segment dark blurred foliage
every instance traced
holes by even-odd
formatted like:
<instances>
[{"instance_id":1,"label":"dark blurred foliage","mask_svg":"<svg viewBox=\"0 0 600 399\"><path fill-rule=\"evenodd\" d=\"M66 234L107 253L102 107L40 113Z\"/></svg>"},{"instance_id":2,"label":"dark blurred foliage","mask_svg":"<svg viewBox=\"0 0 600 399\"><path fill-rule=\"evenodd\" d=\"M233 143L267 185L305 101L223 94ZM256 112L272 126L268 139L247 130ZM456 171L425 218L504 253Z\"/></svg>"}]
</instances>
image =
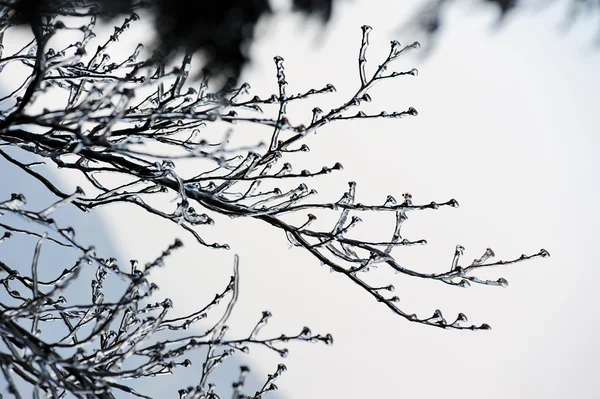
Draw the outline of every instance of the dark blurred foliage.
<instances>
[{"instance_id":1,"label":"dark blurred foliage","mask_svg":"<svg viewBox=\"0 0 600 399\"><path fill-rule=\"evenodd\" d=\"M412 23L422 30L426 32L433 38L439 33L444 23L445 10L449 7L460 2L457 0L427 0L424 6L420 8ZM483 5L491 5L499 11L499 16L500 22L521 6L530 5L542 7L554 4L556 0L539 1L531 0L479 0L476 2L472 2L473 7ZM579 16L583 16L594 12L598 15L600 10L600 0L570 0L570 9L568 14L569 22L573 23Z\"/></svg>"},{"instance_id":2,"label":"dark blurred foliage","mask_svg":"<svg viewBox=\"0 0 600 399\"><path fill-rule=\"evenodd\" d=\"M208 69L234 76L239 76L240 70L248 60L248 48L254 38L254 28L261 17L272 13L268 0L228 0L206 1L168 0L98 0L93 2L98 6L93 12L104 18L109 18L141 8L149 8L153 10L155 27L158 33L158 42L155 47L168 58L177 48L194 52L200 49L206 57ZM22 24L29 24L33 28L41 23L46 14L68 14L67 10L76 2L60 0L18 0L15 2L1 1L0 5L9 6L17 9L16 22ZM293 9L326 22L331 18L333 0L293 0Z\"/></svg>"},{"instance_id":3,"label":"dark blurred foliage","mask_svg":"<svg viewBox=\"0 0 600 399\"><path fill-rule=\"evenodd\" d=\"M130 12L141 7L150 7L154 12L154 23L159 36L156 48L168 58L177 49L193 51L202 50L207 60L206 67L221 74L225 74L238 77L241 69L248 60L248 49L254 37L254 29L261 16L273 14L268 0L227 0L207 1L167 0L96 0L98 14L105 18L113 17L119 14ZM0 0L0 5L17 7L19 11L19 23L27 23L33 26L46 14L69 7L78 1L52 0ZM426 32L433 38L439 33L444 21L444 9L459 2L458 0L427 0L412 22L419 29ZM325 23L330 20L333 10L334 0L292 0L293 8L307 16L319 18ZM531 4L532 0L479 0L472 5L490 4L498 9L501 20L515 9L527 3ZM572 10L569 16L574 20L576 16L600 10L600 0L571 0Z\"/></svg>"}]
</instances>

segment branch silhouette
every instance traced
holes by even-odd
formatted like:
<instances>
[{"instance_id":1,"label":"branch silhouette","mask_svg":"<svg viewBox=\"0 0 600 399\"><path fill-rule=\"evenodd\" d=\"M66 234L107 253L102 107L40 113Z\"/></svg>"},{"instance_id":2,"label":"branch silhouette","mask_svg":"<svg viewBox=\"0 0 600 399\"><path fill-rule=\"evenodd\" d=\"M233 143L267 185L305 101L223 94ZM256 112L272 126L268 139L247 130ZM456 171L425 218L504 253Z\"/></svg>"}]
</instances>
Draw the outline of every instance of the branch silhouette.
<instances>
[{"instance_id":1,"label":"branch silhouette","mask_svg":"<svg viewBox=\"0 0 600 399\"><path fill-rule=\"evenodd\" d=\"M328 111L316 107L305 123L295 124L288 119L288 108L298 101L318 101L318 97L335 91L333 84L294 95L288 94L288 79L283 58L274 57L277 92L265 98L250 95L250 85L231 82L215 90L209 73L197 83L188 76L194 58L189 50L179 60L179 66L169 69L164 58L145 54L142 43L123 60L111 61L110 49L139 17L132 13L109 37L92 51L96 18L85 3L58 3L63 14L45 12L29 43L9 54L0 54L0 70L15 64L27 71L29 76L0 101L4 109L0 117L0 156L40 182L60 199L41 211L27 210L25 197L19 193L0 203L1 228L5 231L0 243L5 245L17 233L34 239L32 268L26 272L0 262L7 301L0 303L0 332L4 347L0 354L0 364L11 394L21 397L14 375L32 386L35 395L111 398L116 390L146 398L123 381L165 374L191 363L185 356L192 351L204 351L205 358L197 385L178 391L182 398L219 398L209 378L216 367L236 352L247 352L250 347L264 347L286 357L288 341L334 342L330 334L314 334L305 326L299 333L265 337L259 332L272 316L267 310L249 333L231 337L227 323L237 301L239 282L237 255L231 280L209 303L184 317L168 318L173 301L148 302L158 289L151 279L151 271L165 264L170 254L182 245L179 239L143 267L133 260L128 271L113 258L101 258L92 249L77 242L73 228L63 227L52 218L59 207L74 206L83 211L119 203L138 207L154 216L172 222L194 237L197 244L216 249L229 249L229 244L212 242L204 236L217 215L256 219L286 235L290 245L303 249L340 276L406 320L440 329L489 330L489 324L469 324L463 312L447 320L439 310L421 317L400 306L392 284L374 287L367 278L379 265L409 277L433 280L461 288L473 284L507 286L506 279L486 280L476 276L481 269L507 265L550 255L544 250L507 260L493 261L494 253L491 249L470 263L463 263L463 247L457 246L449 271L441 273L422 272L399 264L392 253L405 246L426 244L426 240L408 240L401 231L409 212L459 206L455 199L416 205L407 192L400 203L392 196L378 204L359 203L355 181L337 202L322 200L306 181L343 169L337 161L319 170L295 172L289 154L310 151L304 142L309 133L352 119L401 119L418 115L414 108L369 114L361 110L361 104L372 101L369 91L376 82L418 76L418 70L392 71L394 62L420 46L417 42L404 46L392 40L388 55L374 68L366 61L371 27L363 26L358 61L358 83L353 95ZM77 253L77 261L49 280L41 277L38 270L39 253L44 245L54 245ZM236 145L230 129L218 141L210 142L206 126L255 124L265 129L264 140L253 145ZM387 213L396 221L387 238L367 240L353 238L352 229L371 214ZM63 293L68 286L79 283L82 269L96 267L91 284L91 303L68 306ZM38 167L47 163L82 175L85 186L65 192ZM286 369L281 364L259 391L249 397L241 392L248 369L243 367L234 388L234 398L258 397L277 388L273 381ZM227 303L218 320L204 332L172 336L168 334L189 330L217 310L220 302ZM20 11L9 7L1 13L2 40L9 36ZM82 39L61 48L50 47L50 38L67 31L78 31ZM105 289L113 277L124 283L120 297L111 302ZM181 161L195 161L195 176L177 172ZM47 331L58 323L66 330L56 338L46 338ZM53 98L52 109L39 110L38 103L45 98ZM76 21L60 22L59 15L71 15ZM18 225L19 220L31 221L36 227ZM323 221L334 214L334 225Z\"/></svg>"}]
</instances>

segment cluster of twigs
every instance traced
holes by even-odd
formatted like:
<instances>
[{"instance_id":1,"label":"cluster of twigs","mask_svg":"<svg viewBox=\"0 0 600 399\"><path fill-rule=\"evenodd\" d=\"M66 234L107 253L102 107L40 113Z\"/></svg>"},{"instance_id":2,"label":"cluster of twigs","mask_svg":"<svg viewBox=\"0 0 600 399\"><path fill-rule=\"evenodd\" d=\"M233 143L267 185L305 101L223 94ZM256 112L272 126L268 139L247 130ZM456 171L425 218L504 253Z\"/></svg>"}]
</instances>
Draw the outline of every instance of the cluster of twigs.
<instances>
[{"instance_id":1,"label":"cluster of twigs","mask_svg":"<svg viewBox=\"0 0 600 399\"><path fill-rule=\"evenodd\" d=\"M312 335L307 328L295 336L259 340L255 335L270 315L266 313L248 337L237 340L225 339L226 323L236 297L237 271L226 289L202 310L182 318L167 319L170 301L145 306L141 305L157 288L148 279L148 273L179 245L179 241L143 269L134 264L128 273L110 259L102 259L76 242L68 230L60 229L49 216L57 206L68 203L84 211L113 203L128 203L174 223L193 235L199 244L215 248L229 248L225 243L210 243L198 233L199 226L214 224L212 214L258 219L283 232L291 244L309 252L336 273L351 281L398 315L416 323L451 329L489 329L488 324L470 325L463 313L447 321L438 309L430 316L418 316L398 307L399 297L386 295L394 286L373 286L364 279L373 268L383 264L401 274L468 288L471 283L506 286L506 279L482 280L474 274L481 269L549 255L545 250L508 261L491 261L494 254L489 248L481 258L462 265L463 248L458 246L449 271L442 273L426 273L401 266L391 254L396 247L425 244L424 240L411 241L400 234L408 212L458 205L456 200L415 205L407 193L400 202L390 196L381 204L357 203L355 182L335 203L312 200L317 194L304 183L281 189L269 185L324 175L342 168L339 162L319 170L294 172L291 164L285 161L287 153L309 151L303 140L311 132L342 120L377 118L399 118L417 115L416 109L368 114L360 110L361 103L372 101L368 90L378 81L417 75L417 70L390 72L391 64L407 52L419 47L418 43L403 46L393 40L388 56L369 74L366 56L371 28L363 25L358 61L359 79L355 95L327 112L316 107L306 124L293 124L288 118L288 105L336 90L333 85L289 95L283 58L275 57L278 92L266 98L248 96L249 85L229 82L217 90L211 87L208 72L199 83L189 81L193 54L184 54L179 65L170 69L158 53L140 61L143 45L122 60L111 61L110 49L138 18L134 13L104 42L91 51L96 20L93 15L61 21L59 15L47 17L34 29L32 41L8 55L0 53L0 69L14 62L29 70L29 76L0 101L0 147L10 146L34 155L41 161L29 164L0 149L1 156L41 182L61 200L41 213L21 210L22 197L17 195L0 205L1 213L14 213L41 224L58 235L52 242L80 250L80 260L53 281L38 281L35 259L30 277L23 277L2 263L4 287L18 305L1 304L0 325L3 341L10 352L2 353L2 367L12 392L18 396L12 373L57 398L69 391L77 396L94 395L108 397L114 388L141 396L117 380L168 373L176 366L189 364L172 360L197 347L208 348L200 382L196 387L180 391L186 397L216 397L208 380L211 370L234 351L253 343L286 354L280 343L293 340L332 342L330 336ZM271 131L268 143L247 147L231 147L228 136L211 143L203 133L210 123L243 123L260 125ZM395 218L395 227L386 241L368 241L352 238L351 229L361 221L357 214L387 212ZM91 263L97 266L92 303L84 306L66 306L57 294ZM204 317L207 311L227 296L230 302L220 321L202 335L162 340L155 337L160 331L185 329ZM72 194L62 191L38 169L39 164L47 162L80 172L90 187ZM129 284L119 302L103 303L103 284L109 272L119 276ZM45 342L38 332L40 324L53 319L62 320L69 331L55 343ZM64 31L79 31L82 39L57 50L48 46L51 37ZM12 11L9 7L0 10L0 41L10 34ZM317 218L312 212L335 212L337 222L325 229L315 227ZM195 159L199 173L188 177L176 171L179 160ZM64 15L85 15L86 2L66 2ZM54 108L36 111L36 102L52 94ZM175 197L175 206L154 204L163 192ZM127 369L127 361L131 356L145 359L142 365ZM284 370L281 366L256 397L275 386L271 382ZM13 283L30 290L29 295L14 295ZM288 215L304 215L305 223L292 224ZM245 373L243 369L234 394L240 395ZM275 116L267 116L266 107L276 107ZM34 254L49 236L41 235ZM67 348L74 350L67 358L60 351ZM24 320L32 324L29 332L22 326ZM10 233L11 226L3 223L1 227Z\"/></svg>"},{"instance_id":2,"label":"cluster of twigs","mask_svg":"<svg viewBox=\"0 0 600 399\"><path fill-rule=\"evenodd\" d=\"M32 385L36 398L43 392L49 397L60 398L70 393L78 397L92 397L110 398L115 390L129 393L139 397L150 398L124 384L122 380L169 374L178 366L190 367L191 361L183 357L193 350L204 349L205 354L200 381L196 386L179 391L182 398L205 398L216 397L213 386L208 379L213 369L237 351L247 353L250 346L264 346L286 357L287 349L281 345L291 341L302 341L332 343L331 335L312 334L306 326L298 334L261 338L258 333L272 315L265 311L260 320L245 337L234 339L227 337L227 322L237 298L239 282L238 260L235 256L234 273L226 287L201 309L185 316L168 319L167 314L173 303L169 298L152 304L149 299L159 288L150 279L151 270L163 265L166 257L182 245L178 239L154 260L141 267L137 261L132 261L130 271L122 270L114 258L104 259L97 256L92 248L87 248L78 243L72 228L60 228L50 216L60 203L39 212L24 210L25 198L15 193L10 199L0 203L0 217L18 216L41 227L45 233L39 234L35 228L19 228L0 222L5 231L0 244L9 246L14 234L22 234L37 238L30 272L27 276L0 260L0 269L4 275L0 282L11 300L0 303L0 336L4 347L0 355L0 367L8 384L9 393L23 398L13 375ZM38 270L42 245L57 245L80 253L76 262L51 281L40 278ZM83 271L95 267L95 273L91 283L91 303L83 305L68 305L64 293ZM226 300L226 307L218 321L204 332L173 338L168 332L191 329L222 302ZM242 395L243 379L234 384L235 398L258 397L264 392L275 389L274 379L286 369L282 364L254 396ZM105 286L112 274L127 284L119 299L113 302L105 300ZM57 323L62 323L64 332L60 332ZM50 330L56 338L48 340ZM244 366L242 376L248 371Z\"/></svg>"}]
</instances>

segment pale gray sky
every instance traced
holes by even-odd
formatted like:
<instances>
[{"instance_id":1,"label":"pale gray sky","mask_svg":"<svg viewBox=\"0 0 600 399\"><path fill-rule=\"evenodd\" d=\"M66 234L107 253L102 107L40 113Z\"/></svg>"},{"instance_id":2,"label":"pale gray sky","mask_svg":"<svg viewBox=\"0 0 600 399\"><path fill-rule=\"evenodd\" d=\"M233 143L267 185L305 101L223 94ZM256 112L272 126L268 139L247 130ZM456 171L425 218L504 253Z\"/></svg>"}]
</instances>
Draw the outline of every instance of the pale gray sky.
<instances>
[{"instance_id":1,"label":"pale gray sky","mask_svg":"<svg viewBox=\"0 0 600 399\"><path fill-rule=\"evenodd\" d=\"M268 308L274 315L264 333L295 333L307 324L314 332L334 334L335 345L291 345L287 371L278 383L283 398L434 398L442 396L469 398L595 398L599 389L600 323L597 319L600 223L597 153L599 146L600 49L593 47L597 23L584 21L569 31L559 29L564 10L557 6L542 12L521 12L496 31L492 12L454 7L434 51L425 59L416 52L397 62L398 71L419 68L419 77L405 77L374 88L369 111L400 111L414 105L420 116L401 120L357 121L328 126L306 140L312 151L298 162L321 167L341 161L345 171L319 178L312 183L325 199L338 199L350 180L358 181L358 201L382 203L387 194L412 193L415 202L443 201L455 197L462 206L410 215L404 229L409 239L427 238L429 245L396 252L396 259L421 271L441 271L449 268L456 243L466 247L466 260L478 257L490 246L499 257L510 259L546 248L553 256L491 271L483 277L507 278L509 288L479 286L463 289L378 271L381 281L394 284L404 310L426 316L438 308L449 318L463 311L474 324L489 323L494 329L486 332L446 331L412 324L399 317L298 249L289 249L284 235L257 222L219 219L216 226L201 229L204 238L229 242L234 250L217 252L191 246L174 256L157 278L163 294L172 298L180 311L193 311L228 281L234 252L241 256L241 293L231 326L247 332ZM253 63L243 75L259 96L276 91L272 56L284 56L290 93L334 83L339 92L316 99L295 111L298 123L314 105L325 109L347 99L358 85L357 57L363 23L374 27L368 59L374 67L386 56L392 38L406 44L419 39L419 33L398 29L412 10L393 1L355 1L342 4L325 30L292 15L261 27L263 36L252 50ZM182 232L128 207L110 207L101 212L106 223L119 227L103 232L123 258L151 259L155 254L147 248L163 248ZM274 371L281 359L272 353L254 349L251 356L257 377ZM363 219L374 236L391 230L392 221ZM160 382L161 389L175 387Z\"/></svg>"},{"instance_id":2,"label":"pale gray sky","mask_svg":"<svg viewBox=\"0 0 600 399\"><path fill-rule=\"evenodd\" d=\"M485 277L506 277L510 288L489 287L455 288L380 272L382 281L394 283L403 309L425 315L439 307L448 317L462 311L476 324L491 323L493 331L476 333L440 330L407 323L337 275L332 275L314 259L297 249L288 250L285 236L257 223L223 221L204 235L227 239L241 257L242 293L231 323L240 328L252 325L266 308L275 315L265 332L295 331L306 324L316 332L331 332L336 339L333 347L292 345L286 363L289 369L278 384L284 397L307 398L450 397L477 398L593 398L600 388L597 304L599 218L597 181L600 120L598 110L600 51L593 47L595 24L583 22L570 31L559 29L564 10L556 7L545 12L521 13L494 31L492 13L454 9L434 51L424 59L417 52L398 62L398 70L420 69L419 78L407 77L373 89L371 111L419 109L419 117L396 120L352 122L325 127L307 141L311 148L306 164L318 166L341 161L345 171L312 182L325 198L338 198L349 180L357 180L360 202L381 202L387 194L413 193L413 200L426 203L456 198L462 207L410 215L405 231L411 239L426 238L430 244L395 254L403 262L425 272L448 269L456 243L467 247L466 259L479 257L489 245L499 257L512 258L546 248L553 256L493 271ZM315 105L324 109L348 98L357 87L357 59L361 24L372 25L370 61L375 65L386 56L391 38L407 44L418 38L415 33L399 30L405 9L393 1L353 1L340 7L328 28L305 27L303 18L285 18L264 27L263 38L253 49L254 64L243 75L259 95L275 91L273 55L284 56L290 93L334 83L339 93L308 103L301 118ZM165 272L161 290L175 300L178 307L193 309L202 288L227 279L232 253L207 254L205 250L189 249L181 264ZM123 228L118 237L137 237L122 253L133 256L157 235L135 225ZM269 373L281 358L255 349L256 373ZM377 220L370 225L375 235L392 226ZM177 280L172 269L185 270L197 279ZM115 221L124 214L108 212L108 220ZM227 226L242 226L232 238Z\"/></svg>"}]
</instances>

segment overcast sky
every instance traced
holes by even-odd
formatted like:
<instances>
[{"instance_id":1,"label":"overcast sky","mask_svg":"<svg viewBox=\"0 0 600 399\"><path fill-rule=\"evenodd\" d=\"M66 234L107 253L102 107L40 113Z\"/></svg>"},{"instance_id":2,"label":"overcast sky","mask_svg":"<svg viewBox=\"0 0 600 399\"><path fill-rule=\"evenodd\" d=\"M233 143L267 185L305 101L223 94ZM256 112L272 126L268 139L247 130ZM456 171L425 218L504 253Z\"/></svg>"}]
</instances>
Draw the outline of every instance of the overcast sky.
<instances>
[{"instance_id":1,"label":"overcast sky","mask_svg":"<svg viewBox=\"0 0 600 399\"><path fill-rule=\"evenodd\" d=\"M317 333L333 333L335 345L291 345L287 371L278 383L282 398L435 398L443 396L468 398L593 398L599 390L600 323L597 318L600 226L598 171L599 128L600 50L593 45L598 33L594 21L583 21L567 31L560 27L566 11L558 6L543 11L519 12L497 29L492 9L453 8L435 48L424 58L425 48L398 61L397 70L419 69L419 77L406 77L374 87L369 111L402 111L413 105L420 116L398 120L348 122L324 127L306 141L311 148L303 163L320 167L341 161L344 171L317 179L312 184L325 199L338 199L350 180L357 181L358 202L382 203L387 194L412 193L414 202L444 201L456 197L461 207L410 214L404 231L408 239L427 238L428 245L394 253L399 262L425 272L448 270L456 244L466 247L465 259L477 258L490 246L500 258L509 259L547 249L553 257L496 269L483 276L489 278L506 277L509 288L478 286L465 289L412 279L377 269L380 281L394 284L403 310L425 316L440 308L449 319L463 311L474 324L489 323L494 329L486 332L448 331L410 324L297 248L289 249L284 235L257 222L219 220L216 226L201 229L204 237L218 241L226 238L234 250L217 252L191 246L175 256L157 277L163 294L172 298L178 311L192 311L226 284L235 252L241 256L241 295L231 323L242 331L252 327L266 308L274 315L264 334L297 333L305 324ZM352 96L358 85L357 57L363 23L374 27L368 59L372 68L385 58L392 38L406 44L422 38L420 33L400 28L412 9L399 6L397 1L354 1L338 6L332 22L324 29L299 17L287 16L261 26L261 39L252 49L253 62L242 76L260 96L276 91L272 56L281 55L285 60L290 92L300 92L332 82L339 91L306 105L306 109L336 105ZM182 232L128 207L111 207L99 212L112 230L97 233L109 238L121 258L147 260L155 256L147 249L164 247ZM280 357L257 348L251 354L254 373L260 376L274 371ZM391 232L392 220L365 218L364 225L380 238ZM179 388L163 383L156 391ZM292 117L307 115L302 107Z\"/></svg>"},{"instance_id":2,"label":"overcast sky","mask_svg":"<svg viewBox=\"0 0 600 399\"><path fill-rule=\"evenodd\" d=\"M327 126L306 141L312 150L306 157L308 165L319 166L341 161L345 171L312 182L324 197L338 198L349 180L357 180L360 202L381 202L387 194L412 193L414 200L426 203L456 198L461 205L459 209L446 209L410 215L405 232L410 239L426 238L430 244L395 254L400 261L423 271L442 271L448 269L456 243L467 247L466 259L478 258L488 246L505 259L546 248L553 256L497 270L483 276L508 279L510 287L474 287L465 290L379 271L382 282L394 282L403 309L426 316L438 308L450 317L464 311L475 324L490 323L493 331L473 333L441 330L413 325L399 318L298 249L289 250L282 234L255 223L237 223L239 234L227 240L241 257L242 293L231 323L242 328L256 321L262 310L269 309L275 316L265 332L296 331L305 324L317 332L332 332L336 343L331 347L293 345L287 363L289 370L278 384L285 398L369 398L388 397L433 398L443 395L468 398L593 398L598 392L599 323L594 311L597 304L599 217L597 175L599 170L598 151L600 51L592 46L597 33L593 21L582 22L569 31L561 29L565 11L558 6L544 11L522 11L496 29L493 10L453 9L435 47L426 58L416 52L397 62L398 70L420 69L418 78L408 77L375 87L369 110L402 110L414 105L420 116L401 120L363 121ZM367 56L373 68L386 56L390 39L409 44L421 35L402 28L402 19L411 14L393 2L354 1L337 8L333 22L323 30L299 17L282 18L261 28L263 37L252 50L253 63L243 76L261 96L276 91L272 56L284 56L290 93L333 83L339 92L306 106L326 108L348 98L357 87L357 56L362 24L372 25L371 50ZM182 267L198 279L161 283L162 290L175 299L177 306L193 308L200 287L208 286L207 272L215 282L228 276L231 254L207 255L204 250L190 251ZM124 237L138 237L128 250L133 254L156 237L134 225L121 231ZM279 358L255 350L252 354L262 360L255 372L269 372ZM369 222L375 236L392 226L379 220ZM214 228L215 237L231 236L225 221Z\"/></svg>"}]
</instances>

